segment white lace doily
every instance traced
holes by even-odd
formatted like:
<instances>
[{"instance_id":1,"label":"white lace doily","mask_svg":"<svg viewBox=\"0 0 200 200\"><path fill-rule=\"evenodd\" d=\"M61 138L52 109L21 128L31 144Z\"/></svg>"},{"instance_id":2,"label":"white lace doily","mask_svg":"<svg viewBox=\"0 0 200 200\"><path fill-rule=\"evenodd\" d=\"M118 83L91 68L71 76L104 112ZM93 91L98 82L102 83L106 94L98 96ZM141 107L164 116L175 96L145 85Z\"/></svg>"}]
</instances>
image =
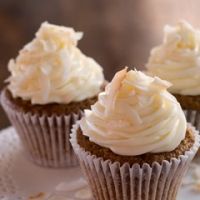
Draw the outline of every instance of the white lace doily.
<instances>
[{"instance_id":1,"label":"white lace doily","mask_svg":"<svg viewBox=\"0 0 200 200\"><path fill-rule=\"evenodd\" d=\"M5 129L0 132L0 200L90 200L92 199L90 190L89 189L87 183L83 178L79 167L75 168L63 169L58 170L42 168L33 164L29 160L25 158L19 139L13 128L9 127L10 128ZM191 171L190 171L186 177L184 183L185 183L181 190L179 195L178 200L200 200L200 190L195 192L191 188L192 183L194 182ZM200 164L198 169L196 164L192 164L193 169L196 165L195 173L200 172ZM200 187L200 177L199 179L199 189Z\"/></svg>"},{"instance_id":2,"label":"white lace doily","mask_svg":"<svg viewBox=\"0 0 200 200\"><path fill-rule=\"evenodd\" d=\"M14 195L16 198L17 190L18 192L17 186L11 174L12 174L11 170L13 162L13 159L15 155L15 153L19 148L19 141L17 136L13 130L13 128L8 128L1 131L0 136L0 182L0 199L6 199L4 200L11 199Z\"/></svg>"},{"instance_id":3,"label":"white lace doily","mask_svg":"<svg viewBox=\"0 0 200 200\"><path fill-rule=\"evenodd\" d=\"M11 127L0 132L0 200L55 200L91 200L91 194L86 181L82 178L81 173L79 168L63 169L59 170L42 168L33 164L24 156L19 139L14 129Z\"/></svg>"}]
</instances>

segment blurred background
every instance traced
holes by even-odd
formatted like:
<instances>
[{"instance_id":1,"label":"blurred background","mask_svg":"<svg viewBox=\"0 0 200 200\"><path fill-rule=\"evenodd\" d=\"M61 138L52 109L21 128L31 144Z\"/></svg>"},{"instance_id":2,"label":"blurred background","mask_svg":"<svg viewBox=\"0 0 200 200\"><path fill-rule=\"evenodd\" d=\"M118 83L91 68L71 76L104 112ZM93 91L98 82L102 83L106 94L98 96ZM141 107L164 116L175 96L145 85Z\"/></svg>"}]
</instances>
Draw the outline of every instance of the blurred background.
<instances>
[{"instance_id":1,"label":"blurred background","mask_svg":"<svg viewBox=\"0 0 200 200\"><path fill-rule=\"evenodd\" d=\"M102 65L106 77L109 81L113 75L117 70L126 65L139 69L143 69L148 57L150 49L161 42L163 34L162 30L165 24L174 24L180 19L185 19L195 26L200 28L199 17L200 0L125 0L127 1L117 0L113 1L107 0L19 0L0 0L0 78L0 89L2 89L5 80L9 75L7 68L7 64L10 58L16 57L19 50L34 37L34 34L40 26L41 22L46 21L60 25L64 25L74 27L76 31L84 31L84 38L79 42L79 47L85 54L94 58ZM0 129L9 125L8 121L2 109L0 107Z\"/></svg>"}]
</instances>

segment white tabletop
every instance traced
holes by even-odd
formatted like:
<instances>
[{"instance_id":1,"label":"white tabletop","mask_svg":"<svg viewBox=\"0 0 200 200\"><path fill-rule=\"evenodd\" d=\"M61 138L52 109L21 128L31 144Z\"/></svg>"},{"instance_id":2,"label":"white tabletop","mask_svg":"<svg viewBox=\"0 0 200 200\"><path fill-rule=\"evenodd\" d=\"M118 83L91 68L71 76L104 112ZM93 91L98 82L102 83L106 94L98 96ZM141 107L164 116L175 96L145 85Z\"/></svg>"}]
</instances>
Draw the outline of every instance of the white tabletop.
<instances>
[{"instance_id":1,"label":"white tabletop","mask_svg":"<svg viewBox=\"0 0 200 200\"><path fill-rule=\"evenodd\" d=\"M35 165L25 158L21 146L19 139L12 127L6 129L1 131L0 136L0 145L1 149L0 154L0 200L9 200L13 199L18 200L25 200L29 199L36 200L54 200L52 199L61 200L91 200L91 194L88 187L86 182L83 178L79 167L73 168L56 170L43 168ZM194 185L188 183L193 182L193 176L190 170L185 178L184 183L188 184L182 187L179 193L178 200L200 200L200 187L198 191L194 191ZM194 164L191 166L194 167L198 165ZM200 171L200 167L198 170Z\"/></svg>"}]
</instances>

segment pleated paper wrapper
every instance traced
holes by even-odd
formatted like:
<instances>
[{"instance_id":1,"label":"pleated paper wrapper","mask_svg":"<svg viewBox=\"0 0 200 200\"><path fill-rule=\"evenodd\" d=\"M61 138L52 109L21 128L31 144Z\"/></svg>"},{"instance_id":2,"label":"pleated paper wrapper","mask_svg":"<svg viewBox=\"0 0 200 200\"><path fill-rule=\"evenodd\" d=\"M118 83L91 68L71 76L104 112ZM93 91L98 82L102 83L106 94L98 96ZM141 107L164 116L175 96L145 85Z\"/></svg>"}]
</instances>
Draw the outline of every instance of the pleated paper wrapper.
<instances>
[{"instance_id":1,"label":"pleated paper wrapper","mask_svg":"<svg viewBox=\"0 0 200 200\"><path fill-rule=\"evenodd\" d=\"M103 160L103 158L99 158L87 152L81 147L79 145L76 138L78 127L79 129L79 122L73 126L71 137L71 142L75 152L77 155L80 162L81 167L84 173L87 178L93 194L95 200L175 200L177 195L178 190L180 187L182 178L184 175L199 146L200 138L197 130L192 126L188 123L188 127L194 132L195 136L195 142L190 150L186 152L182 155L177 158L173 158L169 161L163 160L161 164L154 162L150 166L147 162L141 166L138 164L133 164L131 167L128 162L120 166L119 162L113 162L109 160Z\"/></svg>"},{"instance_id":2,"label":"pleated paper wrapper","mask_svg":"<svg viewBox=\"0 0 200 200\"><path fill-rule=\"evenodd\" d=\"M75 154L69 141L70 133L72 126L83 114L82 110L77 114L64 115L58 116L55 115L49 116L45 114L40 115L38 114L33 114L30 112L25 113L14 109L9 107L3 94L1 100L2 105L10 121L16 130L22 142L27 157L35 163L39 165L44 167L59 168L69 167L78 165L78 161Z\"/></svg>"},{"instance_id":3,"label":"pleated paper wrapper","mask_svg":"<svg viewBox=\"0 0 200 200\"><path fill-rule=\"evenodd\" d=\"M200 130L200 111L194 110L184 110L185 115L188 122L189 122L196 127L197 130Z\"/></svg>"}]
</instances>

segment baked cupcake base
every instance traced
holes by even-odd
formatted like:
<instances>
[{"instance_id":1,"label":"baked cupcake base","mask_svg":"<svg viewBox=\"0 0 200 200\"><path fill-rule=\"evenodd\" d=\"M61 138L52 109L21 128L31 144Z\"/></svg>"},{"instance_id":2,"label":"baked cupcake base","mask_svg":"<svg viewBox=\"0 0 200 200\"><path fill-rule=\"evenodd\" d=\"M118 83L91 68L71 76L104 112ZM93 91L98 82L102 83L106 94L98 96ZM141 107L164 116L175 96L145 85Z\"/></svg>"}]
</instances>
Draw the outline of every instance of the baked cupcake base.
<instances>
[{"instance_id":1,"label":"baked cupcake base","mask_svg":"<svg viewBox=\"0 0 200 200\"><path fill-rule=\"evenodd\" d=\"M200 95L194 96L189 95L185 95L173 94L176 98L180 104L183 109L184 112L186 117L187 121L194 125L197 129L198 130L200 130ZM199 157L200 155L200 149L197 154Z\"/></svg>"},{"instance_id":2,"label":"baked cupcake base","mask_svg":"<svg viewBox=\"0 0 200 200\"><path fill-rule=\"evenodd\" d=\"M189 125L186 139L191 144L184 148L184 143L178 148L183 150L179 153L175 153L176 157L170 157L172 158L164 157L167 159L157 161L152 159L149 164L146 159L141 162L135 161L130 164L127 160L116 160L108 159L114 157L110 153L106 154L104 150L100 149L95 151L103 152L103 157L94 154L84 149L82 141L79 145L80 139L80 135L79 122L72 128L71 141L72 145L79 159L82 168L89 182L95 199L98 200L117 200L115 199L124 200L130 199L139 200L149 199L160 200L176 200L177 192L180 186L182 178L197 150L199 146L199 136L197 131Z\"/></svg>"},{"instance_id":3,"label":"baked cupcake base","mask_svg":"<svg viewBox=\"0 0 200 200\"><path fill-rule=\"evenodd\" d=\"M89 107L96 101L97 97L91 98L81 102L68 104L69 105L61 104L48 104L44 106L40 105L31 105L30 101L25 101L19 98L14 99L8 89L4 89L1 94L1 103L4 109L12 124L15 128L24 146L27 157L40 166L57 168L75 166L79 164L69 141L69 136L72 126L82 115L82 110Z\"/></svg>"},{"instance_id":4,"label":"baked cupcake base","mask_svg":"<svg viewBox=\"0 0 200 200\"><path fill-rule=\"evenodd\" d=\"M199 131L200 129L200 95L196 96L185 95L173 94L176 98L177 100L180 104L182 108L183 109L188 122L192 123Z\"/></svg>"},{"instance_id":5,"label":"baked cupcake base","mask_svg":"<svg viewBox=\"0 0 200 200\"><path fill-rule=\"evenodd\" d=\"M181 105L183 109L193 110L197 110L200 111L200 95L195 96L187 95L173 94Z\"/></svg>"}]
</instances>

